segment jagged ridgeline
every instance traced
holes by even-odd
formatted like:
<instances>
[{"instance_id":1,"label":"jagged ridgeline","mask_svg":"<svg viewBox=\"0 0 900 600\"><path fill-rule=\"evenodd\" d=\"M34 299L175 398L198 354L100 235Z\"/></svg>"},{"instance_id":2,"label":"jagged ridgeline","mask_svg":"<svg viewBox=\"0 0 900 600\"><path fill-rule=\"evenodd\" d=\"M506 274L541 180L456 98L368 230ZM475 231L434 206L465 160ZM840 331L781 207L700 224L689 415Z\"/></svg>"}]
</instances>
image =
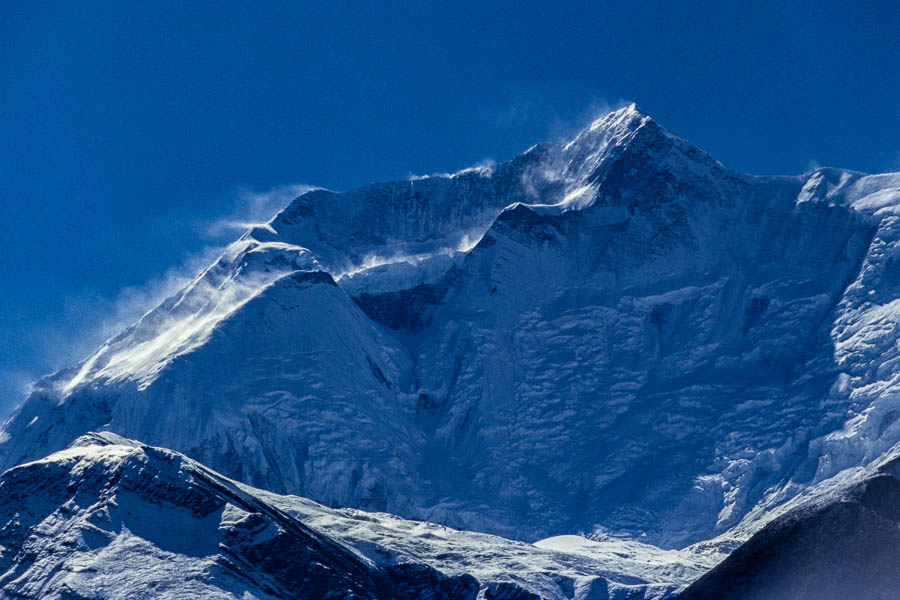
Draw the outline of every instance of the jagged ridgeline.
<instances>
[{"instance_id":1,"label":"jagged ridgeline","mask_svg":"<svg viewBox=\"0 0 900 600\"><path fill-rule=\"evenodd\" d=\"M105 430L183 453L234 479L275 492L303 495L327 505L377 510L526 541L573 533L626 536L665 548L679 548L724 534L850 467L869 465L900 441L898 299L900 292L900 175L868 175L826 168L795 177L760 177L733 172L631 106L602 117L566 145L539 144L508 162L414 180L374 184L344 194L319 189L300 196L268 223L249 230L191 283L77 365L44 379L3 427L0 460L5 468L58 451L89 430Z\"/></svg>"}]
</instances>

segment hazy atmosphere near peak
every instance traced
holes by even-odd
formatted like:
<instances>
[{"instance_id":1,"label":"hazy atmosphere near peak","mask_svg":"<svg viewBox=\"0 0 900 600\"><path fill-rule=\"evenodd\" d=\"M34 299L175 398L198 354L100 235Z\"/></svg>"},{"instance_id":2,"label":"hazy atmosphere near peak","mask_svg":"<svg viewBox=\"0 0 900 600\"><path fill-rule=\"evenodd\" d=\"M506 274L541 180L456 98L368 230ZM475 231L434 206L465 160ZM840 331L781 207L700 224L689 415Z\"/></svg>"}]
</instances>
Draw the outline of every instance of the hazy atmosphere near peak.
<instances>
[{"instance_id":1,"label":"hazy atmosphere near peak","mask_svg":"<svg viewBox=\"0 0 900 600\"><path fill-rule=\"evenodd\" d=\"M489 159L506 160L539 141L567 139L608 109L632 100L665 127L711 153L729 168L761 174L802 173L822 164L867 172L900 171L900 8L894 1L849 8L835 3L757 3L752 6L577 3L395 3L388 7L362 3L270 3L265 10L251 10L252 3L206 6L164 2L141 6L112 2L82 4L6 2L0 8L0 199L7 242L0 256L0 410L8 412L35 378L81 357L203 265L220 246L238 236L241 223L268 218L309 183L342 191L370 182L459 169Z\"/></svg>"}]
</instances>

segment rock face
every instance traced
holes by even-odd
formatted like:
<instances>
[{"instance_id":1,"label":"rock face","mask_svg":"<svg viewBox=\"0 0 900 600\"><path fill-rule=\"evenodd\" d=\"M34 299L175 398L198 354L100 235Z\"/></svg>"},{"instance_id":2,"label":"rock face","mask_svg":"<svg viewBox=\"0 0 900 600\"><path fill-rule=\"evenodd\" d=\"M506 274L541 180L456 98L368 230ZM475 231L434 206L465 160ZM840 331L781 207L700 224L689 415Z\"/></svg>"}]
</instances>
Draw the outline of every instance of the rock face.
<instances>
[{"instance_id":1,"label":"rock face","mask_svg":"<svg viewBox=\"0 0 900 600\"><path fill-rule=\"evenodd\" d=\"M294 599L473 600L477 597L513 600L596 600L610 598L652 599L665 597L683 585L683 580L704 571L702 557L655 555L654 565L644 564L634 546L594 544L592 551L571 554L548 550L491 536L455 531L442 526L403 520L389 515L333 510L303 498L276 495L238 484L177 453L103 432L80 437L71 447L40 460L15 467L0 476L0 597L41 599L184 598L261 600ZM634 553L634 561L615 573L606 566L603 553Z\"/></svg>"},{"instance_id":2,"label":"rock face","mask_svg":"<svg viewBox=\"0 0 900 600\"><path fill-rule=\"evenodd\" d=\"M733 600L839 600L850 598L865 600L885 600L896 597L900 591L900 482L900 458L810 502L805 503L773 521L735 551L725 561L678 596L678 600L714 600L722 598Z\"/></svg>"},{"instance_id":3,"label":"rock face","mask_svg":"<svg viewBox=\"0 0 900 600\"><path fill-rule=\"evenodd\" d=\"M0 464L6 468L60 449L87 431L103 429L183 452L233 478L274 491L300 494L329 505L376 510L529 541L574 532L630 536L673 549L723 533L753 511L775 506L845 469L874 462L900 439L900 304L900 175L865 175L826 168L798 177L755 177L730 171L632 106L601 118L567 145L538 145L507 163L422 179L374 185L346 193L314 191L300 197L265 225L251 229L193 282L81 363L42 380L0 433Z\"/></svg>"}]
</instances>

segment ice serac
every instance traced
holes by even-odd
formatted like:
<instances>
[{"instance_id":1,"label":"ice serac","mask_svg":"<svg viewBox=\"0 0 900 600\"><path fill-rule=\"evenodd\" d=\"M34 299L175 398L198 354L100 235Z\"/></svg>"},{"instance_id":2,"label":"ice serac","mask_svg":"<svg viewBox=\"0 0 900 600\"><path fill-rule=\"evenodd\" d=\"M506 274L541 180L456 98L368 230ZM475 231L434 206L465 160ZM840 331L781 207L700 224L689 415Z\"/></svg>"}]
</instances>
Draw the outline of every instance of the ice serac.
<instances>
[{"instance_id":1,"label":"ice serac","mask_svg":"<svg viewBox=\"0 0 900 600\"><path fill-rule=\"evenodd\" d=\"M681 546L730 527L774 487L796 478L808 483L820 457L807 453L807 444L834 431L854 404L850 396L828 393L837 380L831 322L845 289L860 270L876 229L843 202L797 201L805 187L802 179L757 179L728 172L716 162L642 118L628 128L628 143L585 171L594 188L575 210L566 205L513 205L505 210L466 258L460 275L432 320L440 325L418 350L420 392L438 407L433 457L451 456L457 474L433 483L450 482L444 493L467 487L474 502L467 527L487 527L477 521L499 504L506 507L506 535L543 536L549 521L555 531L589 531L597 525L639 535L667 546ZM583 156L582 144L582 137L563 149L563 156Z\"/></svg>"},{"instance_id":2,"label":"ice serac","mask_svg":"<svg viewBox=\"0 0 900 600\"><path fill-rule=\"evenodd\" d=\"M390 511L396 514L530 541L565 534L631 536L669 549L713 537L843 471L875 461L900 439L900 305L900 177L823 169L796 177L760 177L732 172L631 105L599 119L567 145L539 144L510 161L451 174L369 186L343 194L321 190L304 194L266 224L250 230L193 283L77 366L44 379L3 428L0 462L8 467L62 448L86 430L104 429L182 451L231 477L271 490L301 494L327 504Z\"/></svg>"},{"instance_id":3,"label":"ice serac","mask_svg":"<svg viewBox=\"0 0 900 600\"><path fill-rule=\"evenodd\" d=\"M574 553L548 550L492 536L459 531L428 523L407 521L384 514L332 509L299 497L277 495L234 482L180 454L107 433L87 433L64 450L37 461L18 466L0 475L0 596L37 599L166 598L267 600L286 599L473 600L477 597L500 600L593 600L609 598L660 599L683 586L683 579L699 576L705 563L700 556L655 556L655 565L627 564L618 572L606 566L599 552L629 552L635 549L611 545Z\"/></svg>"}]
</instances>

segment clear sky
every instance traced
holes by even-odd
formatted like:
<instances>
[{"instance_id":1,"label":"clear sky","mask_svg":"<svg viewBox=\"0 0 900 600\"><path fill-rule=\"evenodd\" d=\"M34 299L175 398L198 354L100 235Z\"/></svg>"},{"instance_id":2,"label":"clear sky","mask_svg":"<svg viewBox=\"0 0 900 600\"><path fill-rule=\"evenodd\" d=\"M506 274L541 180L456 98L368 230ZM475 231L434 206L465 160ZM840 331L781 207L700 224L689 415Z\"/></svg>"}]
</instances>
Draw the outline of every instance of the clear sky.
<instances>
[{"instance_id":1,"label":"clear sky","mask_svg":"<svg viewBox=\"0 0 900 600\"><path fill-rule=\"evenodd\" d=\"M4 235L0 266L0 411L20 401L19 390L32 378L77 359L201 263L212 248L238 233L221 226L230 220L260 216L290 195L282 186L307 183L343 190L373 181L462 168L485 159L505 160L539 141L564 139L607 107L632 100L666 127L709 151L729 167L759 174L804 172L819 164L874 172L900 169L900 2L584 2L298 2L36 2L0 2L0 202Z\"/></svg>"}]
</instances>

